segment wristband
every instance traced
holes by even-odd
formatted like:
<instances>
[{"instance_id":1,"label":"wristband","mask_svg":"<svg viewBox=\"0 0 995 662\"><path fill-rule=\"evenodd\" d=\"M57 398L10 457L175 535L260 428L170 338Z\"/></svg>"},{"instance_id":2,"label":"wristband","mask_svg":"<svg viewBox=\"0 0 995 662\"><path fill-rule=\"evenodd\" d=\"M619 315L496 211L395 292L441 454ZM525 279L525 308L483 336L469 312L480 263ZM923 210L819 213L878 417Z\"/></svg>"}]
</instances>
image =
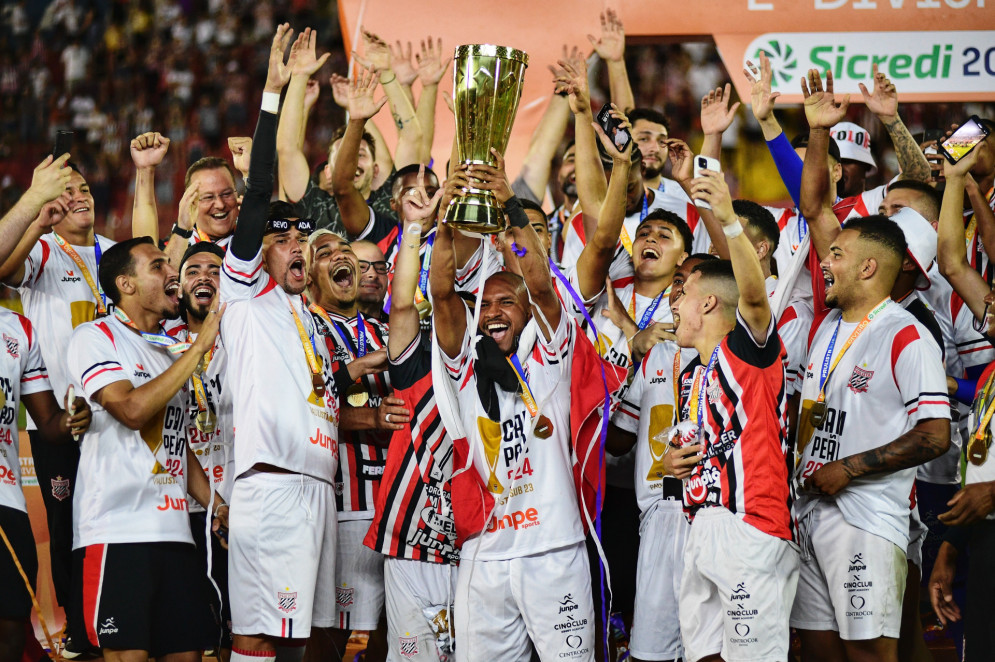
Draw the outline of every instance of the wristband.
<instances>
[{"instance_id":1,"label":"wristband","mask_svg":"<svg viewBox=\"0 0 995 662\"><path fill-rule=\"evenodd\" d=\"M223 500L215 506L213 513L213 517L216 518L218 515L218 510L222 507L226 507L229 505L226 503Z\"/></svg>"},{"instance_id":2,"label":"wristband","mask_svg":"<svg viewBox=\"0 0 995 662\"><path fill-rule=\"evenodd\" d=\"M272 114L276 114L279 112L280 100L280 93L264 92L262 96L261 110Z\"/></svg>"},{"instance_id":3,"label":"wristband","mask_svg":"<svg viewBox=\"0 0 995 662\"><path fill-rule=\"evenodd\" d=\"M171 233L185 239L189 239L193 233L193 229L187 229L185 230L179 227L177 223L172 228Z\"/></svg>"},{"instance_id":4,"label":"wristband","mask_svg":"<svg viewBox=\"0 0 995 662\"><path fill-rule=\"evenodd\" d=\"M390 83L397 79L396 74L392 78L386 81L385 81L381 79L380 81L381 85L385 85Z\"/></svg>"},{"instance_id":5,"label":"wristband","mask_svg":"<svg viewBox=\"0 0 995 662\"><path fill-rule=\"evenodd\" d=\"M741 223L737 220L735 223L728 225L724 225L722 229L726 237L731 239L736 237L743 233L743 228Z\"/></svg>"},{"instance_id":6,"label":"wristband","mask_svg":"<svg viewBox=\"0 0 995 662\"><path fill-rule=\"evenodd\" d=\"M516 196L513 196L503 203L503 208L507 216L510 226L521 229L530 226L529 220L520 202Z\"/></svg>"}]
</instances>

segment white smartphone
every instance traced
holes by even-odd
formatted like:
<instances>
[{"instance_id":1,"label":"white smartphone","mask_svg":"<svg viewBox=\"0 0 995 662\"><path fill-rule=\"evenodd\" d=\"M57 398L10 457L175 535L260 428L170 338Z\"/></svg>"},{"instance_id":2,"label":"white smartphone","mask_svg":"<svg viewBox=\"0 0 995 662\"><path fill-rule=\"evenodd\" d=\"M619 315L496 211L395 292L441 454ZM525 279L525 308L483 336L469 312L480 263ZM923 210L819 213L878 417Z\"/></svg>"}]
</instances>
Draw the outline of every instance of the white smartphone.
<instances>
[{"instance_id":1,"label":"white smartphone","mask_svg":"<svg viewBox=\"0 0 995 662\"><path fill-rule=\"evenodd\" d=\"M693 172L694 178L699 178L702 170L708 170L721 173L721 165L719 160L714 158L700 155L696 155L693 159ZM694 202L696 206L706 209L711 209L711 207L707 202L695 199Z\"/></svg>"}]
</instances>

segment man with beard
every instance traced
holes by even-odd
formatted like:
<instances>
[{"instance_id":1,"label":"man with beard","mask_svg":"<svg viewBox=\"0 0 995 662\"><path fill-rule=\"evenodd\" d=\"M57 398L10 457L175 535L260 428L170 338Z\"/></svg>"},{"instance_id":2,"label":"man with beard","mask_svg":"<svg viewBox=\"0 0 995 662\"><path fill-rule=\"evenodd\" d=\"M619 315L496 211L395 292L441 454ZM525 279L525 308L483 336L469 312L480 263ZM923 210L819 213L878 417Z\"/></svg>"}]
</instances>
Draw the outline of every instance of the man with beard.
<instances>
[{"instance_id":1,"label":"man with beard","mask_svg":"<svg viewBox=\"0 0 995 662\"><path fill-rule=\"evenodd\" d=\"M505 180L493 190L509 219L512 239L524 252L518 262L524 276L503 272L489 276L474 314L456 293L452 230L444 223L439 224L431 278L434 312L433 326L442 358L434 385L444 423L455 441L456 465L465 469L454 476L453 499L458 538L464 542L455 600L456 648L465 659L529 660L531 640L543 660L567 653L579 660L593 660L594 616L582 510L592 519L590 469L597 477L599 461L583 423L606 401L600 384L586 389L582 383L594 374L605 374L609 393L617 389L623 377L602 360L566 312L553 287L547 259L524 211ZM571 457L583 458L574 467Z\"/></svg>"},{"instance_id":2,"label":"man with beard","mask_svg":"<svg viewBox=\"0 0 995 662\"><path fill-rule=\"evenodd\" d=\"M112 317L83 324L74 331L67 351L73 383L95 410L92 429L82 438L80 468L74 506L74 547L82 552L81 589L86 633L92 645L102 648L105 659L119 661L166 657L194 662L213 641L208 595L189 528L187 493L215 515L214 529L227 525L227 505L212 492L191 448L185 442L186 382L216 339L220 312L210 312L196 341L185 344L166 334L160 322L179 314L178 275L149 237L139 237L114 245L105 252L98 272L102 288L115 307Z\"/></svg>"},{"instance_id":3,"label":"man with beard","mask_svg":"<svg viewBox=\"0 0 995 662\"><path fill-rule=\"evenodd\" d=\"M283 60L292 32L286 24L279 26L272 43L263 99L252 146L248 186L234 234L223 261L219 296L231 305L222 325L222 338L229 357L226 385L230 385L236 436L235 477L232 493L233 513L229 542L229 597L232 608L233 662L273 662L279 646L288 648L280 657L298 660L312 627L331 627L334 623L335 536L336 520L333 483L337 466L339 405L328 354L301 296L307 284L305 254L311 221L269 217L280 93L288 81L298 52L313 44L314 34L308 29L294 42L288 65Z\"/></svg>"},{"instance_id":4,"label":"man with beard","mask_svg":"<svg viewBox=\"0 0 995 662\"><path fill-rule=\"evenodd\" d=\"M98 269L101 255L115 243L94 233L95 214L93 197L84 176L62 155L53 162L45 162L37 168L26 201L36 199L40 203L30 208L35 214L23 214L19 224L9 226L12 236L19 236L19 242L0 267L0 279L19 291L25 315L33 324L54 391L61 399L71 381L66 362L68 344L74 328L107 313L107 301L98 283ZM80 455L79 444L44 444L37 436L34 421L29 418L27 424L34 455L35 468L47 514L53 582L58 602L66 608L71 641L67 646L71 658L83 654L87 648L76 603L80 597L72 594L73 578L80 570L73 554L73 498ZM62 195L53 195L55 188L40 196L43 178L53 187L62 184Z\"/></svg>"},{"instance_id":5,"label":"man with beard","mask_svg":"<svg viewBox=\"0 0 995 662\"><path fill-rule=\"evenodd\" d=\"M352 249L358 260L359 270L359 287L357 303L360 309L367 318L387 322L384 307L386 294L391 283L390 266L379 246L372 242L362 240L351 243Z\"/></svg>"},{"instance_id":6,"label":"man with beard","mask_svg":"<svg viewBox=\"0 0 995 662\"><path fill-rule=\"evenodd\" d=\"M309 242L308 281L312 304L308 307L315 316L318 333L324 338L332 364L338 392L344 394L343 411L356 408L376 416L371 429L353 429L340 431L338 468L335 478L335 488L338 525L335 571L336 611L334 627L313 633L308 646L308 658L318 660L326 642L332 645L337 656L342 657L351 632L377 629L384 602L383 556L363 546L363 540L370 528L391 432L405 427L409 419L401 401L387 397L391 390L389 376L385 371L387 326L366 317L358 307L359 263L349 243L328 230L318 230ZM383 651L376 651L372 641L369 651L370 659L383 659ZM382 645L383 632L374 638Z\"/></svg>"},{"instance_id":7,"label":"man with beard","mask_svg":"<svg viewBox=\"0 0 995 662\"><path fill-rule=\"evenodd\" d=\"M231 499L234 465L232 406L229 393L225 388L227 354L224 344L217 340L191 376L187 389L187 442L211 484L211 489L227 502ZM221 266L225 250L213 242L200 242L189 247L179 265L181 315L175 326L168 326L167 333L182 341L193 341L199 336L219 288ZM212 579L221 597L220 604L216 598L214 587L209 585L208 590L216 619L221 622L216 638L222 657L229 658L231 649L230 606L228 599L228 552L218 536L210 536L207 532L206 512L196 504L190 504L190 526L200 561L201 576Z\"/></svg>"}]
</instances>

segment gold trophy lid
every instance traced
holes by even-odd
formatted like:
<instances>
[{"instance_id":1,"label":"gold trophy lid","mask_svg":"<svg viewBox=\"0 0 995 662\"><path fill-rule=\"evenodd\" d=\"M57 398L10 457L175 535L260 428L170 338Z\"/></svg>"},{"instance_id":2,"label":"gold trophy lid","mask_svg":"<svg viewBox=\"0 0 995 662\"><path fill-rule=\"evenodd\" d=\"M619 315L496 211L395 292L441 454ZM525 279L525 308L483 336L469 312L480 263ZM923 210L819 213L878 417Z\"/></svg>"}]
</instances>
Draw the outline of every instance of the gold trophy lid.
<instances>
[{"instance_id":1,"label":"gold trophy lid","mask_svg":"<svg viewBox=\"0 0 995 662\"><path fill-rule=\"evenodd\" d=\"M523 51L509 47L490 44L471 44L458 46L455 50L454 55L456 59L467 56L484 56L505 58L519 61L528 66L529 55Z\"/></svg>"}]
</instances>

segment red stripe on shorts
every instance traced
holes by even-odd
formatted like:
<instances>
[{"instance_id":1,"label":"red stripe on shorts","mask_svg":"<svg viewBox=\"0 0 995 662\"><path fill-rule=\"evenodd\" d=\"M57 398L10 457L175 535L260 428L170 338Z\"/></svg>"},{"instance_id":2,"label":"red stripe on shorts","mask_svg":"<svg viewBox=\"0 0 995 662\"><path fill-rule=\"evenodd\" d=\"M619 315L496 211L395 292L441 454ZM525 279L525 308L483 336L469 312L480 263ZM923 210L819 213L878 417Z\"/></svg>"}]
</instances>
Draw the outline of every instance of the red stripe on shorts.
<instances>
[{"instance_id":1,"label":"red stripe on shorts","mask_svg":"<svg viewBox=\"0 0 995 662\"><path fill-rule=\"evenodd\" d=\"M106 545L99 544L87 546L84 551L83 572L83 615L88 638L91 644L96 647L100 646L96 627L104 563L106 552Z\"/></svg>"}]
</instances>

